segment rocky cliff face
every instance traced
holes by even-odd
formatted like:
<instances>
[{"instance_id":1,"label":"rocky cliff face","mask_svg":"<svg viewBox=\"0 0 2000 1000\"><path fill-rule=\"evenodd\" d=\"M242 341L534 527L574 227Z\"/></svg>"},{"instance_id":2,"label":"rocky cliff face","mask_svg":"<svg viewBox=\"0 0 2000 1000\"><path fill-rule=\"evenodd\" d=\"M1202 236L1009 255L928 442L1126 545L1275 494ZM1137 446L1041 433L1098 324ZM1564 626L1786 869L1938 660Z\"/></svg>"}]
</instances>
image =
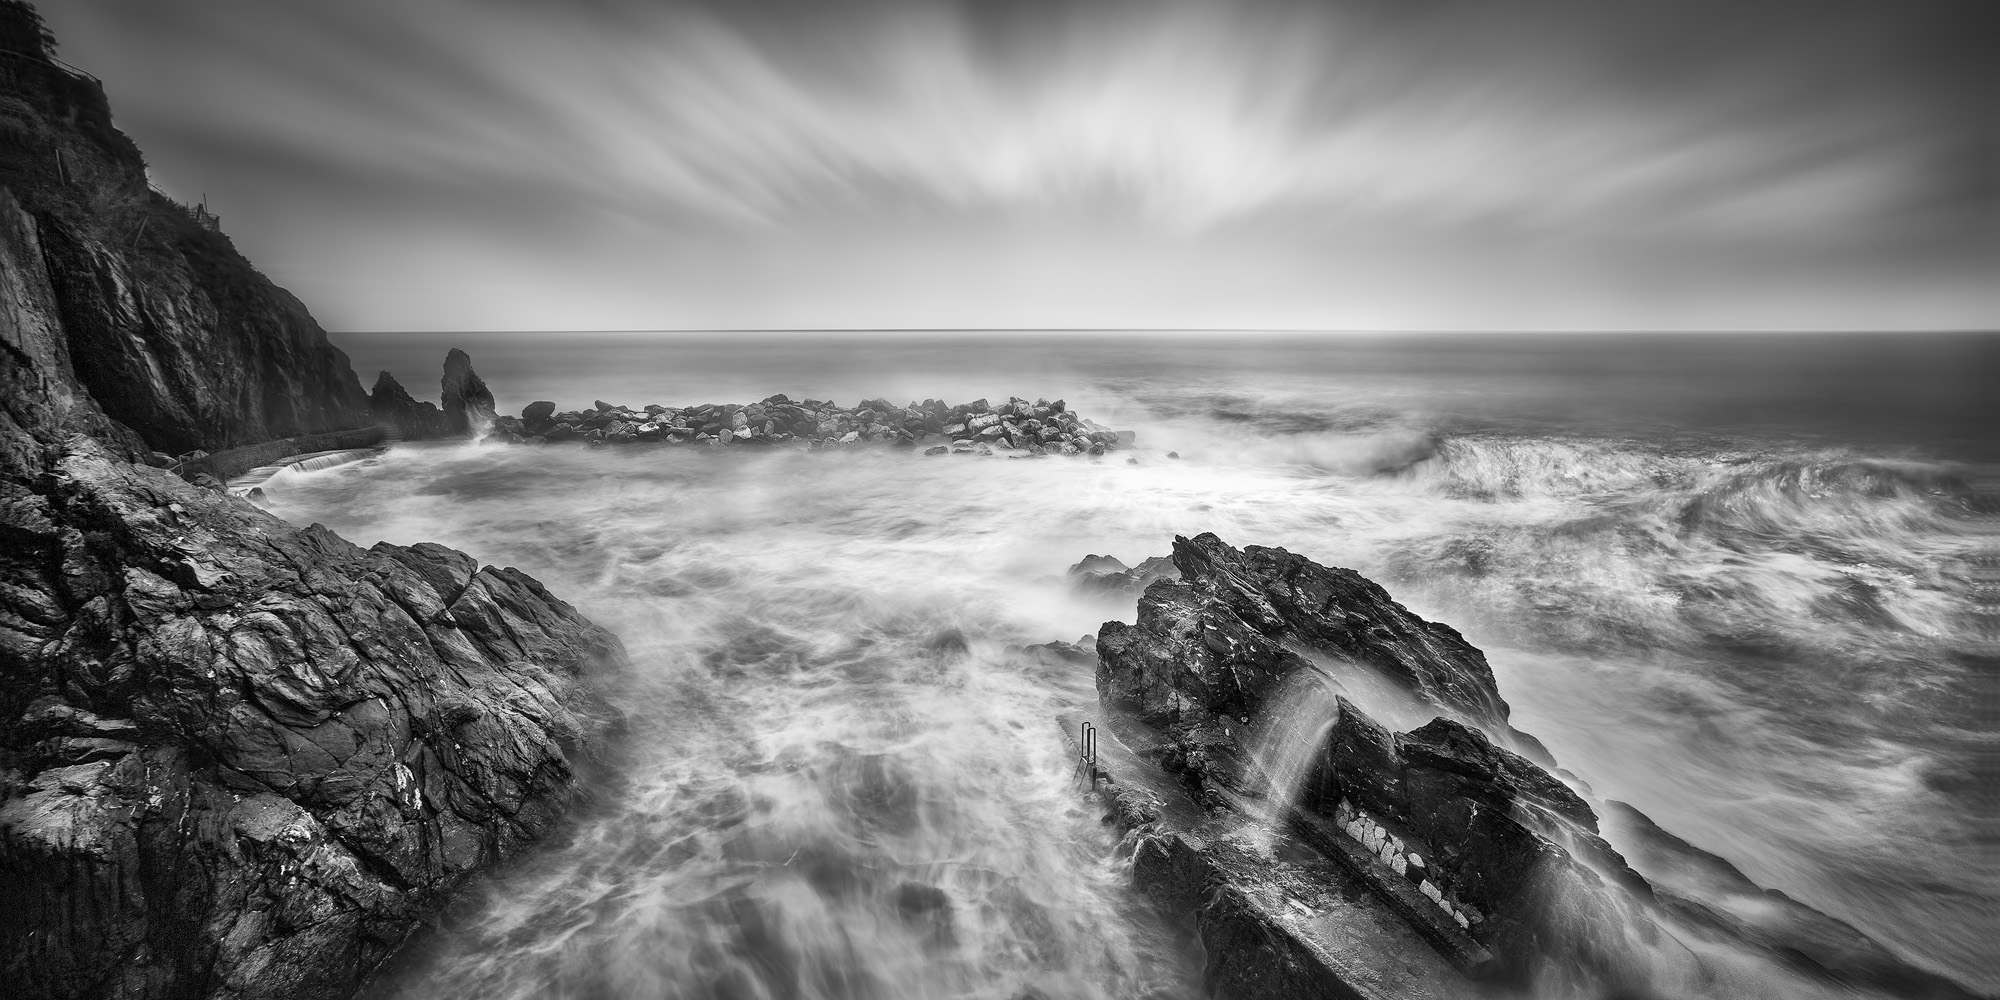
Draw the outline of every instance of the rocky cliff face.
<instances>
[{"instance_id":1,"label":"rocky cliff face","mask_svg":"<svg viewBox=\"0 0 2000 1000\"><path fill-rule=\"evenodd\" d=\"M298 529L226 495L194 487L163 471L130 465L85 442L58 464L42 492L0 483L5 585L0 601L0 880L27 890L0 918L4 973L21 996L345 996L458 881L540 837L561 817L611 720L589 679L623 657L618 642L518 571L481 568L471 557L436 545L357 547L320 528Z\"/></svg>"},{"instance_id":2,"label":"rocky cliff face","mask_svg":"<svg viewBox=\"0 0 2000 1000\"><path fill-rule=\"evenodd\" d=\"M158 451L212 449L369 422L368 403L347 363L296 300L268 283L196 216L147 191L137 151L113 128L96 83L33 59L0 60L0 888L0 993L27 998L344 997L464 879L546 834L585 787L582 778L615 724L594 683L624 662L619 643L526 576L436 545L356 547L320 527L297 529L242 501L144 465ZM7 3L0 20L33 15Z\"/></svg>"},{"instance_id":3,"label":"rocky cliff face","mask_svg":"<svg viewBox=\"0 0 2000 1000\"><path fill-rule=\"evenodd\" d=\"M169 234L171 245L136 255L53 220L44 226L43 251L79 379L114 418L139 431L152 449L174 455L199 448L212 451L264 440L362 426L369 422L368 402L343 353L331 345L301 302L248 267L220 234L194 228Z\"/></svg>"},{"instance_id":4,"label":"rocky cliff face","mask_svg":"<svg viewBox=\"0 0 2000 1000\"><path fill-rule=\"evenodd\" d=\"M149 189L143 159L130 140L111 126L109 106L97 82L38 58L15 55L0 60L0 188L9 189L35 233L33 256L13 254L8 267L33 275L71 361L69 379L157 451L219 450L276 437L364 426L370 423L367 398L343 353L331 345L303 305L250 266L205 213L188 209ZM9 6L0 17L16 20L33 15Z\"/></svg>"},{"instance_id":5,"label":"rocky cliff face","mask_svg":"<svg viewBox=\"0 0 2000 1000\"><path fill-rule=\"evenodd\" d=\"M74 435L92 436L116 453L133 459L147 453L144 441L129 428L109 418L77 377L56 300L44 267L38 228L33 218L23 211L11 192L0 187L0 471L26 475L45 466L51 447Z\"/></svg>"}]
</instances>

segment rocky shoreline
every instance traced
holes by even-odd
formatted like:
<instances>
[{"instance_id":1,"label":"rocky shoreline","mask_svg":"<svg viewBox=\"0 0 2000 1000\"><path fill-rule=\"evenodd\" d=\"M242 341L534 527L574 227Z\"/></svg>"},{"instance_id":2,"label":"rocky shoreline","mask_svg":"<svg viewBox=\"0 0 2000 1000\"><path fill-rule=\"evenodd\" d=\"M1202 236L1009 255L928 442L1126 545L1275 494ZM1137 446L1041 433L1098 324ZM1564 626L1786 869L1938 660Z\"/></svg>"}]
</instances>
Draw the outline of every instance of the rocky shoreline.
<instances>
[{"instance_id":1,"label":"rocky shoreline","mask_svg":"<svg viewBox=\"0 0 2000 1000\"><path fill-rule=\"evenodd\" d=\"M11 50L0 82L0 340L0 888L0 992L20 998L345 998L466 881L552 832L590 787L586 777L615 741L620 722L602 695L627 664L620 642L525 575L434 544L359 548L321 527L297 528L216 487L242 469L306 450L367 447L384 436L349 364L297 300L256 271L223 234L148 187L143 156L113 124L101 85L46 58L46 34L31 6L0 5ZM457 395L466 426L483 419L468 364Z\"/></svg>"},{"instance_id":2,"label":"rocky shoreline","mask_svg":"<svg viewBox=\"0 0 2000 1000\"><path fill-rule=\"evenodd\" d=\"M1174 577L1155 578L1143 591L1135 624L1105 622L1091 651L1060 643L1033 650L1095 668L1101 702L1095 719L1063 719L1074 752L1079 726L1095 721L1097 755L1081 765L1132 850L1135 887L1192 926L1209 953L1208 986L1238 999L1294 997L1476 996L1556 986L1615 995L1649 995L1659 981L1679 981L1695 994L1730 995L1751 982L1698 954L1736 954L1807 982L1863 985L1897 997L1966 998L1973 994L1898 958L1851 926L1751 882L1725 861L1667 834L1627 804L1599 803L1530 736L1512 728L1484 656L1450 627L1418 619L1366 578L1278 549L1230 546L1205 534L1173 541ZM1122 564L1092 556L1071 571L1081 590L1119 584ZM1643 875L1600 834L1600 815L1645 848ZM1400 733L1377 721L1364 704L1410 716L1412 701L1432 720ZM1442 964L1414 960L1413 939ZM1688 871L1727 874L1693 881Z\"/></svg>"},{"instance_id":3,"label":"rocky shoreline","mask_svg":"<svg viewBox=\"0 0 2000 1000\"><path fill-rule=\"evenodd\" d=\"M144 158L112 122L102 87L31 52L14 54L0 111L0 777L0 983L21 998L347 998L469 880L547 837L585 797L622 724L604 694L629 665L621 642L525 574L434 544L357 546L318 526L300 528L164 468L213 479L316 443L494 435L507 442L671 447L920 448L926 453L1106 454L1134 442L1053 400L852 405L774 395L756 403L558 409L546 400L504 417L462 350L446 357L440 405L417 400L385 372L369 395L300 302L256 272L225 237L147 187ZM1756 884L1625 805L1595 802L1533 738L1512 728L1485 657L1453 629L1411 614L1371 581L1279 549L1235 548L1201 534L1136 567L1094 556L1076 571L1080 591L1141 594L1135 623L1106 623L1091 650L1057 643L1033 651L1094 675L1102 703L1092 718L1104 736L1085 773L1126 839L1138 890L1193 927L1212 991L1237 998L1479 995L1493 983L1529 989L1548 968L1582 970L1608 995L1645 996L1656 972L1639 955L1649 941L1695 941L1752 953L1815 982L1861 983L1897 996L1955 998L1968 994L1895 958L1855 929ZM1430 719L1395 731L1372 698L1379 681ZM1336 687L1296 713L1299 681L1323 675ZM1268 749L1288 724L1298 737L1286 771ZM1643 846L1629 864L1600 831ZM9 37L41 38L36 19Z\"/></svg>"}]
</instances>

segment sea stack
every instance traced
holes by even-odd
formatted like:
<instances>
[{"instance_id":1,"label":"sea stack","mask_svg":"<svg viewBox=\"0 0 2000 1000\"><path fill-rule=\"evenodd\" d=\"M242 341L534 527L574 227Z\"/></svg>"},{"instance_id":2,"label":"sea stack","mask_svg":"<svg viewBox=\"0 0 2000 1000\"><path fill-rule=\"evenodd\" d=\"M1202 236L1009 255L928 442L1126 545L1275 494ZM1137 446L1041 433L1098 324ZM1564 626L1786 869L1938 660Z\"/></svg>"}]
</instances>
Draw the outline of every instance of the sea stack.
<instances>
[{"instance_id":1,"label":"sea stack","mask_svg":"<svg viewBox=\"0 0 2000 1000\"><path fill-rule=\"evenodd\" d=\"M380 372L370 396L372 410L377 423L394 430L408 441L443 437L450 433L449 422L436 404L414 399L393 375L386 370Z\"/></svg>"},{"instance_id":2,"label":"sea stack","mask_svg":"<svg viewBox=\"0 0 2000 1000\"><path fill-rule=\"evenodd\" d=\"M496 413L494 397L481 378L472 369L469 354L455 347L448 353L441 382L443 394L443 412L449 433L459 436L471 436L481 432L493 423Z\"/></svg>"}]
</instances>

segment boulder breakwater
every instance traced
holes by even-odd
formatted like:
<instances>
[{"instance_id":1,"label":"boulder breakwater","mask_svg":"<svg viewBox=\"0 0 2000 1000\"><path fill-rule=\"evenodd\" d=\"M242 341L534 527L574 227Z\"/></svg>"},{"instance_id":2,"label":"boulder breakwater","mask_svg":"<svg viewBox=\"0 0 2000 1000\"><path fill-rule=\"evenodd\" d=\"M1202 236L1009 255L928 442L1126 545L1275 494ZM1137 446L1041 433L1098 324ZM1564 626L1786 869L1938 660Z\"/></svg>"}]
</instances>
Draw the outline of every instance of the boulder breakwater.
<instances>
[{"instance_id":1,"label":"boulder breakwater","mask_svg":"<svg viewBox=\"0 0 2000 1000\"><path fill-rule=\"evenodd\" d=\"M679 408L650 403L636 409L596 400L591 409L557 412L553 402L539 401L527 406L520 417L499 417L493 431L510 441L534 443L574 440L607 444L672 444L722 447L784 445L817 449L874 444L925 449L929 455L1010 449L1031 454L1100 455L1133 442L1134 434L1110 429L1070 411L1064 400L1011 398L995 405L984 398L956 405L933 399L898 406L883 399L868 399L850 407L815 399L793 400L781 393L750 404L702 404Z\"/></svg>"},{"instance_id":2,"label":"boulder breakwater","mask_svg":"<svg viewBox=\"0 0 2000 1000\"><path fill-rule=\"evenodd\" d=\"M691 445L717 448L782 446L810 449L879 446L925 449L925 454L1017 452L1025 454L1100 455L1135 442L1134 432L1111 429L1071 410L1065 400L1010 398L997 404L983 398L956 405L932 398L899 406L882 398L865 399L851 406L810 398L794 400L781 392L752 403L707 403L679 406L650 403L636 407L595 400L589 408L559 411L554 401L531 401L518 416L495 414L494 397L464 351L452 349L445 362L441 406L414 398L389 371L380 372L370 399L376 422L403 440L484 437L525 444L576 442L592 445Z\"/></svg>"}]
</instances>

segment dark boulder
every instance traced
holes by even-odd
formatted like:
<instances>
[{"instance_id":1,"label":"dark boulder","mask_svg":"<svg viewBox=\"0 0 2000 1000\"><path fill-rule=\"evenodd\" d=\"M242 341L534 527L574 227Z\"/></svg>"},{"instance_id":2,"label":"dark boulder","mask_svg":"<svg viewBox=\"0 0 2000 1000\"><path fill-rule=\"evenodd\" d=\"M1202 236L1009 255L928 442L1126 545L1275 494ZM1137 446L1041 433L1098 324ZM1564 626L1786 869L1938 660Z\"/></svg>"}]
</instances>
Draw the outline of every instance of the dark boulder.
<instances>
[{"instance_id":1,"label":"dark boulder","mask_svg":"<svg viewBox=\"0 0 2000 1000\"><path fill-rule=\"evenodd\" d=\"M472 369L469 354L455 348L448 352L441 381L443 403L442 407L450 433L457 436L470 436L480 433L493 422L496 412L495 399L486 385Z\"/></svg>"},{"instance_id":2,"label":"dark boulder","mask_svg":"<svg viewBox=\"0 0 2000 1000\"><path fill-rule=\"evenodd\" d=\"M380 371L370 396L371 409L376 423L395 429L406 440L432 439L450 436L451 432L444 414L435 404L414 399L389 371Z\"/></svg>"},{"instance_id":3,"label":"dark boulder","mask_svg":"<svg viewBox=\"0 0 2000 1000\"><path fill-rule=\"evenodd\" d=\"M521 415L522 423L530 433L541 433L554 426L553 414L557 405L551 401L533 401L524 408Z\"/></svg>"}]
</instances>

